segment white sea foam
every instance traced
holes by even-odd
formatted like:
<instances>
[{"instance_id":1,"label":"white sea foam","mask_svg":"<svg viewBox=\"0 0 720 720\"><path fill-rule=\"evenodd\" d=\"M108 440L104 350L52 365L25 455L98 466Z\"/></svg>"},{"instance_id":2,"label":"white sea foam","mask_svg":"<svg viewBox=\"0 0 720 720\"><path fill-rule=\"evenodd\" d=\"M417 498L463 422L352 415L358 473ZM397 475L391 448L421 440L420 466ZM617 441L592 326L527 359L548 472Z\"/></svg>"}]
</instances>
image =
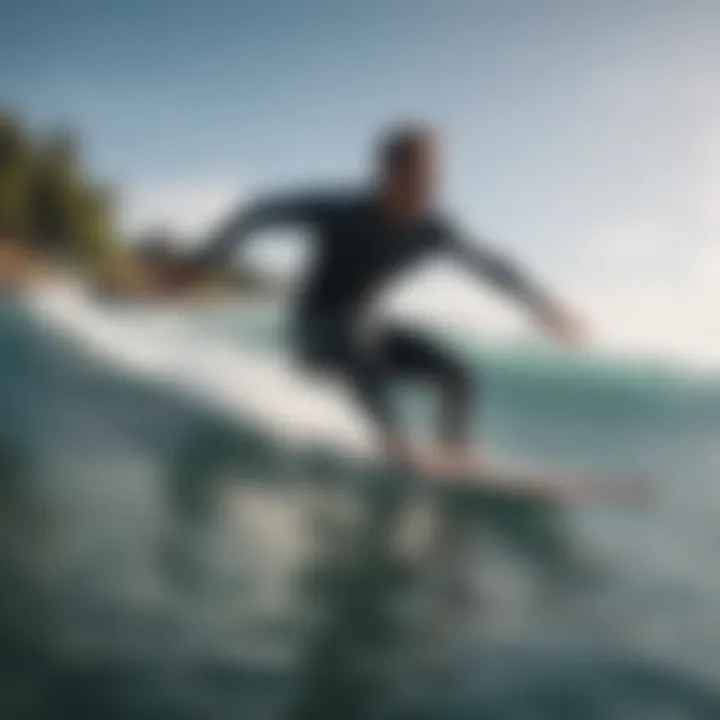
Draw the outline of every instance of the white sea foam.
<instances>
[{"instance_id":1,"label":"white sea foam","mask_svg":"<svg viewBox=\"0 0 720 720\"><path fill-rule=\"evenodd\" d=\"M53 284L30 296L30 304L38 321L47 324L55 331L78 342L82 349L121 372L137 374L171 386L201 402L208 403L239 420L250 420L289 442L331 442L350 449L368 447L370 439L366 423L351 408L350 401L341 388L324 378L310 381L294 368L286 353L267 353L247 339L239 344L235 336L232 342L221 334L206 333L199 335L191 311L174 308L143 310L101 304L88 297L80 288L71 284ZM242 321L245 310L238 310L237 318Z\"/></svg>"}]
</instances>

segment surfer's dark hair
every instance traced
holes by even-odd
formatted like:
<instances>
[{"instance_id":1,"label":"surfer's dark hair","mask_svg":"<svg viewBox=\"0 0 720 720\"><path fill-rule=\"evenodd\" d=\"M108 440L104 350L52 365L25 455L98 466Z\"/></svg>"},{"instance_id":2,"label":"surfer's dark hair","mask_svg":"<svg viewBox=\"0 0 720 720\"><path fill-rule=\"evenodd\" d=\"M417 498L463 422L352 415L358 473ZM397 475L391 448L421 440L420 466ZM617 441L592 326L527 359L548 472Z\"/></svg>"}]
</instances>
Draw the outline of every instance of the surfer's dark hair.
<instances>
[{"instance_id":1,"label":"surfer's dark hair","mask_svg":"<svg viewBox=\"0 0 720 720\"><path fill-rule=\"evenodd\" d=\"M380 137L377 150L377 160L379 169L385 173L392 172L406 165L420 148L424 146L433 139L434 135L433 129L427 124L419 122L397 125L385 130Z\"/></svg>"}]
</instances>

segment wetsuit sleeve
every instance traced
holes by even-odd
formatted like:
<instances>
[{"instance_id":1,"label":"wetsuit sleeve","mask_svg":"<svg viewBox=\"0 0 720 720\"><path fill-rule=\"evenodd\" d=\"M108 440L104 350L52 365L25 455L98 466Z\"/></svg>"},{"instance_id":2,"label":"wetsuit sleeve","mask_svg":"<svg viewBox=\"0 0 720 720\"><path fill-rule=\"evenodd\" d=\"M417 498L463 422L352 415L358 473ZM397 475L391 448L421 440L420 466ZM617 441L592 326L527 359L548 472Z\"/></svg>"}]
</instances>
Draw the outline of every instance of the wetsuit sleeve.
<instances>
[{"instance_id":1,"label":"wetsuit sleeve","mask_svg":"<svg viewBox=\"0 0 720 720\"><path fill-rule=\"evenodd\" d=\"M438 230L443 246L448 249L476 274L510 296L536 311L540 311L552 305L550 296L519 264L497 252L475 237L443 221Z\"/></svg>"},{"instance_id":2,"label":"wetsuit sleeve","mask_svg":"<svg viewBox=\"0 0 720 720\"><path fill-rule=\"evenodd\" d=\"M263 198L245 205L231 214L212 234L195 258L197 263L205 267L214 267L222 263L234 250L240 246L258 230L288 224L294 225L311 224L317 221L328 209L332 204L330 199L316 195L293 195L289 196Z\"/></svg>"}]
</instances>

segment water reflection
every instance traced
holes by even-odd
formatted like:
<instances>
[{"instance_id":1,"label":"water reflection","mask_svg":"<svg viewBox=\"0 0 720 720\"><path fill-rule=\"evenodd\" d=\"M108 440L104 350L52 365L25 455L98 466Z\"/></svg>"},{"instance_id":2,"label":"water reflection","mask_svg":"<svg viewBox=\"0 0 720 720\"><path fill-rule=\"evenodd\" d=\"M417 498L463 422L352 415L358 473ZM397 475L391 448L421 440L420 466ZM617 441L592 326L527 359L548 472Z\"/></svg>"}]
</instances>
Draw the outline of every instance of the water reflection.
<instances>
[{"instance_id":1,"label":"water reflection","mask_svg":"<svg viewBox=\"0 0 720 720\"><path fill-rule=\"evenodd\" d=\"M19 449L7 443L0 443L0 717L19 717L19 713L34 713L40 709L40 701L37 695L42 689L50 649L53 639L53 626L52 605L49 592L49 570L45 562L50 541L52 528L51 519L32 488L28 459Z\"/></svg>"},{"instance_id":2,"label":"water reflection","mask_svg":"<svg viewBox=\"0 0 720 720\"><path fill-rule=\"evenodd\" d=\"M354 518L335 519L320 541L322 548L308 570L306 578L318 620L302 651L300 664L301 690L292 718L377 717L378 708L394 707L394 712L424 704L423 697L433 689L437 692L483 609L478 585L482 571L483 536L498 531L553 585L576 567L555 508L470 491L429 493L424 489L388 484L354 496Z\"/></svg>"},{"instance_id":3,"label":"water reflection","mask_svg":"<svg viewBox=\"0 0 720 720\"><path fill-rule=\"evenodd\" d=\"M295 720L319 719L340 717L355 718L370 717L377 707L387 702L392 682L393 662L403 635L402 595L411 579L410 569L395 547L394 537L403 507L402 498L389 493L378 492L358 499L357 515L351 522L324 523L321 542L325 547L305 572L313 628L300 652L299 667L299 692L289 716Z\"/></svg>"},{"instance_id":4,"label":"water reflection","mask_svg":"<svg viewBox=\"0 0 720 720\"><path fill-rule=\"evenodd\" d=\"M582 554L577 535L562 508L472 491L424 488L391 478L360 477L330 455L284 452L256 432L178 406L162 396L135 398L126 383L97 395L85 377L55 377L67 390L54 405L66 419L83 399L83 413L74 412L72 429L102 448L107 466L118 459L108 454L119 432L133 439L122 446L122 471L89 473L83 464L91 454L72 456L78 473L91 476L86 485L74 485L50 462L51 478L36 479L37 452L9 431L0 444L0 716L9 720L75 718L244 718L276 720L393 718L403 720L630 718L673 717L704 720L720 717L720 703L712 686L653 657L636 657L627 645L617 649L573 642L570 619L574 606L606 582L606 576ZM128 591L151 578L160 587L150 623L148 603L109 598L122 612L105 612L96 595L101 576L119 575L113 587ZM98 546L96 569L85 571L84 558L112 527L118 543L139 548L129 572ZM150 430L180 416L168 453L155 452L146 478L134 478L146 452ZM84 627L85 645L66 644L68 624ZM91 538L84 522L73 524L59 511L72 505L72 518L93 515ZM132 513L143 510L148 526L140 537ZM132 486L140 494L127 504L121 491ZM91 413L94 399L116 412ZM110 484L112 501L98 501ZM67 615L70 600L76 607L70 624ZM107 641L122 633L124 642Z\"/></svg>"},{"instance_id":5,"label":"water reflection","mask_svg":"<svg viewBox=\"0 0 720 720\"><path fill-rule=\"evenodd\" d=\"M533 500L522 501L475 490L439 491L391 476L360 479L340 463L323 455L284 457L249 435L239 438L212 425L195 434L176 457L168 477L168 502L174 516L170 545L165 545L164 566L176 588L191 592L207 582L208 534L223 510L218 501L230 478L239 485L235 492L243 496L243 478L252 477L252 493L245 492L246 501L258 493L293 508L301 517L290 544L305 548L285 582L294 621L284 625L291 647L293 685L284 701L281 718L374 718L381 712L397 714L421 705L429 692L440 692L469 634L483 624L482 569L486 541L501 541L534 571L536 588L557 593L581 569L559 508ZM274 566L280 559L267 559Z\"/></svg>"}]
</instances>

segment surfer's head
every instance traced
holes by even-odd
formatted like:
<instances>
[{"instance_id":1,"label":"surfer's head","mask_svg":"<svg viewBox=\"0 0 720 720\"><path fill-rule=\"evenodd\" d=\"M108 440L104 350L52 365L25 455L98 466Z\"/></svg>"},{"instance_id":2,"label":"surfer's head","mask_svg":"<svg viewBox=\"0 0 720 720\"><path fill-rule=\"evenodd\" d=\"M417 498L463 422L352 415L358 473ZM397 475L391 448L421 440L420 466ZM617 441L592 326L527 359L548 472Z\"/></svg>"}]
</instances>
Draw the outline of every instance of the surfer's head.
<instances>
[{"instance_id":1,"label":"surfer's head","mask_svg":"<svg viewBox=\"0 0 720 720\"><path fill-rule=\"evenodd\" d=\"M407 217L411 217L424 213L433 202L438 182L439 171L438 152L438 138L436 132L425 123L413 123L396 126L384 132L379 144L377 161L380 186L386 200L394 211Z\"/></svg>"}]
</instances>

